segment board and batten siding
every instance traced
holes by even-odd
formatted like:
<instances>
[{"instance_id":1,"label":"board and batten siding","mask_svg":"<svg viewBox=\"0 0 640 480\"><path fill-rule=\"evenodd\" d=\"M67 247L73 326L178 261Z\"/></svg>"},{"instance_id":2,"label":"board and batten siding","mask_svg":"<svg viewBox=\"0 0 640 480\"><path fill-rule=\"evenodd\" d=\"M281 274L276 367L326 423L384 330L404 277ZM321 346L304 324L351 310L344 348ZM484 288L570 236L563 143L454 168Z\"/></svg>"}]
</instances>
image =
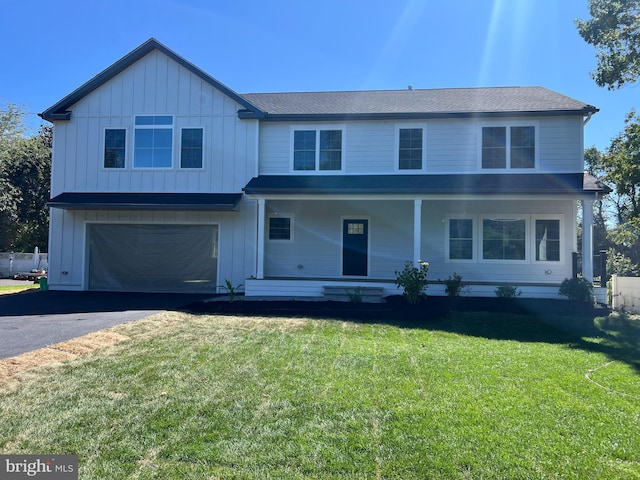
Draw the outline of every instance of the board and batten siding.
<instances>
[{"instance_id":1,"label":"board and batten siding","mask_svg":"<svg viewBox=\"0 0 640 480\"><path fill-rule=\"evenodd\" d=\"M536 283L559 284L563 279L571 276L571 253L576 247L576 233L575 228L576 202L571 200L533 200L521 201L514 199L506 201L476 199L467 201L424 200L422 208L422 231L421 258L430 263L429 278L433 280L447 278L454 273L461 274L466 281L507 283ZM413 259L413 200L371 201L349 201L343 200L311 201L267 201L267 217L274 213L293 216L293 241L268 240L268 220L265 224L265 277L342 278L342 218L354 219L364 218L369 220L369 278L394 281L394 272L402 269L405 263ZM530 242L526 262L484 261L479 259L481 236L479 222L483 215L497 218L524 215L529 223L527 237L532 238L533 219L540 215L551 215L561 219L561 262L537 262L532 259L533 249ZM469 262L446 261L446 219L455 216L471 216L476 222L476 260Z\"/></svg>"},{"instance_id":2,"label":"board and batten siding","mask_svg":"<svg viewBox=\"0 0 640 480\"><path fill-rule=\"evenodd\" d=\"M239 192L256 173L258 120L238 120L237 112L242 106L160 52L154 51L79 101L71 107L71 121L56 121L53 155L52 196L65 192ZM134 119L136 115L174 115L173 136L173 167L169 169L133 169ZM188 170L179 168L180 129L186 127L203 127L204 137L203 168ZM106 128L123 128L127 130L126 146L127 150L126 167L122 169L103 169L104 133Z\"/></svg>"},{"instance_id":3,"label":"board and batten siding","mask_svg":"<svg viewBox=\"0 0 640 480\"><path fill-rule=\"evenodd\" d=\"M507 125L511 123L536 125L538 137L538 165L535 172L570 173L583 171L583 126L581 117L541 117L529 118L517 117L495 120L446 119L408 122L382 121L353 121L344 123L345 135L343 142L345 164L344 174L379 174L412 173L397 170L397 128L423 127L426 136L425 169L413 173L449 174L454 173L482 173L480 157L481 153L481 126L486 125ZM292 130L298 127L332 128L333 123L297 124L263 122L260 126L259 154L260 158L259 171L260 175L281 175L291 173L292 145Z\"/></svg>"},{"instance_id":4,"label":"board and batten siding","mask_svg":"<svg viewBox=\"0 0 640 480\"><path fill-rule=\"evenodd\" d=\"M237 212L163 211L101 211L84 210L70 211L51 208L51 222L58 234L51 237L49 248L49 263L48 282L52 289L73 290L84 290L88 288L87 280L88 270L86 227L88 223L141 224L205 224L218 225L218 285L224 284L224 280L228 279L235 285L243 284L244 280L255 273L255 232L256 202L242 199ZM180 256L180 250L166 253Z\"/></svg>"}]
</instances>

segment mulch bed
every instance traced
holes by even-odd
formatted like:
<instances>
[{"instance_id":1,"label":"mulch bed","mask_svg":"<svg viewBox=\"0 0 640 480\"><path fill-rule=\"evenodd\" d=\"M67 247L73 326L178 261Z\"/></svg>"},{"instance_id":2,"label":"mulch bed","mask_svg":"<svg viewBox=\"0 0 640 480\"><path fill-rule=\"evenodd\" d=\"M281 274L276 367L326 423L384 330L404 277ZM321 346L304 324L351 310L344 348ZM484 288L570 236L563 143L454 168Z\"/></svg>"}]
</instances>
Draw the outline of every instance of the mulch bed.
<instances>
[{"instance_id":1,"label":"mulch bed","mask_svg":"<svg viewBox=\"0 0 640 480\"><path fill-rule=\"evenodd\" d=\"M557 316L591 317L607 315L610 311L603 307L580 303L559 299L508 299L493 297L426 297L417 305L409 305L401 295L386 297L382 303L356 303L333 301L273 300L245 300L241 297L230 303L226 297L203 302L196 302L183 307L183 310L193 313L203 313L229 315L270 316L301 316L315 318L333 318L349 320L375 320L392 318L397 321L421 321L446 317L451 311L471 311L508 313L540 317Z\"/></svg>"}]
</instances>

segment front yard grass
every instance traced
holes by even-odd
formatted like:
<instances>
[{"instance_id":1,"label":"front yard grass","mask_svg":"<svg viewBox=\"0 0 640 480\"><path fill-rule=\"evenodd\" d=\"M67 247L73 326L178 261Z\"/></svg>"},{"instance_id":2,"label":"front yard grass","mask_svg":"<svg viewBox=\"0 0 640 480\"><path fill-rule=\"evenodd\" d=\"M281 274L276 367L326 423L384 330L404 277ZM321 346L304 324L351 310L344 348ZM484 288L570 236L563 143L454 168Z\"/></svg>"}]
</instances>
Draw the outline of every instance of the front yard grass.
<instances>
[{"instance_id":1,"label":"front yard grass","mask_svg":"<svg viewBox=\"0 0 640 480\"><path fill-rule=\"evenodd\" d=\"M640 479L640 320L618 315L596 320L597 329L565 324L569 332L530 317L500 314L452 313L449 317L406 327L391 324L326 320L196 315L172 312L111 329L129 340L72 360L24 372L0 388L0 453L78 454L81 479L328 478L395 478L494 479L559 478Z\"/></svg>"},{"instance_id":2,"label":"front yard grass","mask_svg":"<svg viewBox=\"0 0 640 480\"><path fill-rule=\"evenodd\" d=\"M13 294L18 293L24 291L31 290L40 289L39 284L30 283L26 283L23 285L8 285L0 286L0 295L5 294Z\"/></svg>"}]
</instances>

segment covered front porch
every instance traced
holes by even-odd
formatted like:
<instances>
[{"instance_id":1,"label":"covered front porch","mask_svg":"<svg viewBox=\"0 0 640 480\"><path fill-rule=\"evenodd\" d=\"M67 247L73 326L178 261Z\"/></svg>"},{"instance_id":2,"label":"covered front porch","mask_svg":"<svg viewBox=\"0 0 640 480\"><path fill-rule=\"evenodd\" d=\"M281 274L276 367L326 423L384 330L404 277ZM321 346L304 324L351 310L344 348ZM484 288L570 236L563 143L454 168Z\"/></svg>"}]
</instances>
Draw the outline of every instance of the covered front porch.
<instances>
[{"instance_id":1,"label":"covered front porch","mask_svg":"<svg viewBox=\"0 0 640 480\"><path fill-rule=\"evenodd\" d=\"M495 296L495 287L506 284L517 286L524 296L534 298L557 298L559 283L572 276L572 253L577 251L577 225L578 201L582 203L583 221L582 251L592 251L593 201L598 193L592 188L584 188L582 174L569 176L529 175L490 175L478 176L456 175L373 177L352 176L332 177L257 177L246 186L245 193L257 200L257 250L255 275L245 281L246 296L310 297L323 297L328 289L343 288L345 292L358 289L377 288L386 296L402 293L395 286L396 273L407 263L429 262L429 295L445 295L444 281L455 273L462 276L467 287L462 294L477 296ZM591 255L584 255L583 277L593 279Z\"/></svg>"}]
</instances>

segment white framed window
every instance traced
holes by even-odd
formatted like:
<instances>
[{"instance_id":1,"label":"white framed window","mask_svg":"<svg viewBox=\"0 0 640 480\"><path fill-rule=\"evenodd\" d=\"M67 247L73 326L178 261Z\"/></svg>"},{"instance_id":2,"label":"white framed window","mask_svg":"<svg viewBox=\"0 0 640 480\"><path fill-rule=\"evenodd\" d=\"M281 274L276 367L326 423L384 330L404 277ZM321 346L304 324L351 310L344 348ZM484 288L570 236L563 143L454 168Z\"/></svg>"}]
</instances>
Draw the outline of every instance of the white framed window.
<instances>
[{"instance_id":1,"label":"white framed window","mask_svg":"<svg viewBox=\"0 0 640 480\"><path fill-rule=\"evenodd\" d=\"M485 261L508 262L526 262L528 259L528 215L506 216L498 215L481 217L479 226L481 233L481 259Z\"/></svg>"},{"instance_id":2,"label":"white framed window","mask_svg":"<svg viewBox=\"0 0 640 480\"><path fill-rule=\"evenodd\" d=\"M536 121L528 123L487 124L480 127L480 163L483 170L535 169L538 164L538 154L539 150L538 133L539 129Z\"/></svg>"},{"instance_id":3,"label":"white framed window","mask_svg":"<svg viewBox=\"0 0 640 480\"><path fill-rule=\"evenodd\" d=\"M203 128L183 127L181 131L180 158L180 169L199 169L203 168L203 158L204 132Z\"/></svg>"},{"instance_id":4,"label":"white framed window","mask_svg":"<svg viewBox=\"0 0 640 480\"><path fill-rule=\"evenodd\" d=\"M158 168L165 169L172 168L173 162L173 116L169 115L140 115L135 117L134 144L134 168Z\"/></svg>"},{"instance_id":5,"label":"white framed window","mask_svg":"<svg viewBox=\"0 0 640 480\"><path fill-rule=\"evenodd\" d=\"M419 126L402 126L397 129L397 169L401 171L408 170L423 170L425 166L425 131L423 127Z\"/></svg>"},{"instance_id":6,"label":"white framed window","mask_svg":"<svg viewBox=\"0 0 640 480\"><path fill-rule=\"evenodd\" d=\"M474 216L450 216L446 218L446 239L445 250L446 260L452 262L473 262L476 258L476 249L475 220Z\"/></svg>"},{"instance_id":7,"label":"white framed window","mask_svg":"<svg viewBox=\"0 0 640 480\"><path fill-rule=\"evenodd\" d=\"M126 142L127 132L126 128L106 128L104 131L104 148L103 167L107 169L121 169L126 167Z\"/></svg>"},{"instance_id":8,"label":"white framed window","mask_svg":"<svg viewBox=\"0 0 640 480\"><path fill-rule=\"evenodd\" d=\"M297 172L320 171L336 172L344 169L344 127L329 125L325 127L296 127L292 129L292 170Z\"/></svg>"},{"instance_id":9,"label":"white framed window","mask_svg":"<svg viewBox=\"0 0 640 480\"><path fill-rule=\"evenodd\" d=\"M532 226L534 241L533 246L534 250L532 257L535 262L563 263L564 257L562 250L563 226L562 216L556 215L536 215L532 217Z\"/></svg>"},{"instance_id":10,"label":"white framed window","mask_svg":"<svg viewBox=\"0 0 640 480\"><path fill-rule=\"evenodd\" d=\"M288 242L293 242L293 216L289 214L273 214L268 217L268 237L269 241Z\"/></svg>"}]
</instances>

